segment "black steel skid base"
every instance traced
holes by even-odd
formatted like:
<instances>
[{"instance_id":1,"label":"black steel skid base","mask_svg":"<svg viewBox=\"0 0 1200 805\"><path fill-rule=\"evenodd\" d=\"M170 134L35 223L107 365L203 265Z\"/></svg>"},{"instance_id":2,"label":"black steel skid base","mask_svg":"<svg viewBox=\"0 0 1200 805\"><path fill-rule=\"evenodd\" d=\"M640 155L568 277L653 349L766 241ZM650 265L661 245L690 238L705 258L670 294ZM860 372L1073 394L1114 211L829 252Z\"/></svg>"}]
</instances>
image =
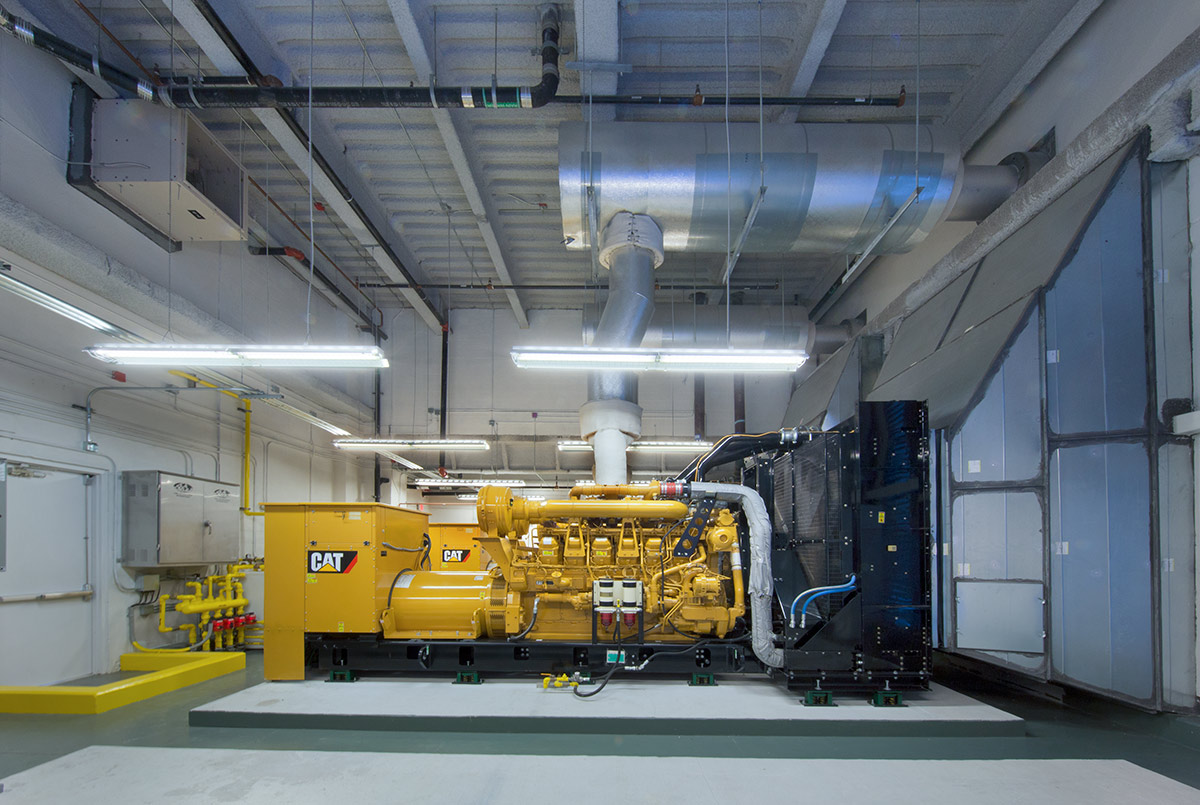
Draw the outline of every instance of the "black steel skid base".
<instances>
[{"instance_id":1,"label":"black steel skid base","mask_svg":"<svg viewBox=\"0 0 1200 805\"><path fill-rule=\"evenodd\" d=\"M383 640L369 637L329 637L309 636L306 640L309 667L325 673L340 670L368 673L402 672L454 675L468 670L484 677L490 675L588 672L592 674L602 673L621 660L614 653L624 652L623 664L637 664L653 656L644 673L681 675L687 678L696 673L708 674L761 673L763 669L746 644L720 643L691 646L684 644L607 644L540 642Z\"/></svg>"}]
</instances>

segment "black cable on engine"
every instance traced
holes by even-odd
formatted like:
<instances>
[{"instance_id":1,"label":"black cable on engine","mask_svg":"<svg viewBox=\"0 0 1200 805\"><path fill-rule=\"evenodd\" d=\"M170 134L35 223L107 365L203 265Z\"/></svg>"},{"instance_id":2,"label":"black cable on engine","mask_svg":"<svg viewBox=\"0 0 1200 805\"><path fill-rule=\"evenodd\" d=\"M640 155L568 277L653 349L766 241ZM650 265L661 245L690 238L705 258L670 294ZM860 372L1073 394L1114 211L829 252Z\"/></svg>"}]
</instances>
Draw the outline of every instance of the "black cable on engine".
<instances>
[{"instance_id":1,"label":"black cable on engine","mask_svg":"<svg viewBox=\"0 0 1200 805\"><path fill-rule=\"evenodd\" d=\"M509 642L517 641L523 638L532 631L536 623L538 615L540 600L540 596L536 596L534 600L530 621L526 628L519 633L508 638Z\"/></svg>"},{"instance_id":2,"label":"black cable on engine","mask_svg":"<svg viewBox=\"0 0 1200 805\"><path fill-rule=\"evenodd\" d=\"M390 587L387 602L387 608L391 609L392 602L392 598L395 586L401 576L402 575L407 572L415 572L409 568L403 568L396 574Z\"/></svg>"},{"instance_id":3,"label":"black cable on engine","mask_svg":"<svg viewBox=\"0 0 1200 805\"><path fill-rule=\"evenodd\" d=\"M431 569L430 559L431 545L431 539L429 534L426 533L422 535L424 540L423 542L424 552L419 563L419 567L423 567L426 569Z\"/></svg>"}]
</instances>

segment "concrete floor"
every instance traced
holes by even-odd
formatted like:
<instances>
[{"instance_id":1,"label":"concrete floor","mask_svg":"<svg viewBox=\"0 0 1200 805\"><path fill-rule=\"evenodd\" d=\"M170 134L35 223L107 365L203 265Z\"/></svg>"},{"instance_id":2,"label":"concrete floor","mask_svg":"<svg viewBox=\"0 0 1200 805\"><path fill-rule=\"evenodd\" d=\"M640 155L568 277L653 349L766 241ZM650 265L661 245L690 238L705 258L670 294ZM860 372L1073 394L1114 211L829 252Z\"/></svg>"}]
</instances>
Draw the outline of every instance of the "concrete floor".
<instances>
[{"instance_id":1,"label":"concrete floor","mask_svg":"<svg viewBox=\"0 0 1200 805\"><path fill-rule=\"evenodd\" d=\"M1175 803L1199 801L1200 791L1123 761L1069 760L742 760L699 764L696 758L419 754L301 752L93 747L9 778L2 799L7 804L73 801L84 790L91 805L115 805L162 800L182 805L224 802L281 803L344 801L488 803L517 805L550 799L586 803L693 803L770 802L789 789L800 799L858 803L887 801L890 805L999 805L1043 803Z\"/></svg>"},{"instance_id":2,"label":"concrete floor","mask_svg":"<svg viewBox=\"0 0 1200 805\"><path fill-rule=\"evenodd\" d=\"M1200 720L1166 715L1150 715L1095 700L1081 699L1069 707L992 688L965 678L942 679L957 689L1025 719L1024 736L927 736L733 735L716 731L708 735L480 732L345 730L313 730L189 727L190 709L262 682L261 658L251 653L247 670L99 716L36 716L0 715L0 780L90 746L149 747L360 752L453 755L514 755L539 758L568 756L704 758L688 765L694 770L719 764L746 774L757 765L740 763L712 764L707 759L784 759L843 760L920 760L1085 759L1122 760L1200 789ZM1160 801L1200 801L1200 791L1172 789L1173 793ZM239 781L227 777L221 800L235 802ZM964 776L950 775L964 784L981 769L958 765ZM529 797L529 781L512 775L509 783ZM958 799L971 802L980 788L969 794L956 787ZM910 767L897 767L885 774L908 775ZM186 776L180 775L176 791L187 788ZM863 763L863 774L880 767ZM279 801L306 801L304 796ZM140 801L131 795L123 803Z\"/></svg>"}]
</instances>

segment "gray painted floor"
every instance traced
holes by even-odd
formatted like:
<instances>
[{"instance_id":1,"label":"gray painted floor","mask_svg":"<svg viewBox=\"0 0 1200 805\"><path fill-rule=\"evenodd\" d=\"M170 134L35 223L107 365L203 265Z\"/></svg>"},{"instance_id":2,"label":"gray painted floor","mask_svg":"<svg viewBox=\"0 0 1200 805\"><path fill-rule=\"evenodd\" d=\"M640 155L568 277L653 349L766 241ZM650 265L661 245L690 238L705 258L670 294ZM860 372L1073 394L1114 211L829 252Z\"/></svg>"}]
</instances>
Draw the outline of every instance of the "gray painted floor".
<instances>
[{"instance_id":1,"label":"gray painted floor","mask_svg":"<svg viewBox=\"0 0 1200 805\"><path fill-rule=\"evenodd\" d=\"M698 758L550 756L352 753L92 747L8 778L3 795L4 804L73 802L83 791L91 805L124 805L141 802L202 803L323 803L333 801L491 803L509 805L550 798L582 803L655 803L686 800L691 803L765 802L777 800L781 791L803 792L803 798L852 803L885 801L897 805L1059 803L1200 802L1200 791L1123 761L1053 760L754 760L714 763Z\"/></svg>"},{"instance_id":2,"label":"gray painted floor","mask_svg":"<svg viewBox=\"0 0 1200 805\"><path fill-rule=\"evenodd\" d=\"M984 686L968 677L938 677L956 689L1024 719L1023 736L911 737L803 735L797 736L731 735L722 731L684 736L673 734L516 733L487 730L445 732L188 727L190 709L262 682L261 658L250 653L246 670L98 716L44 716L0 715L0 781L25 770L91 746L202 748L248 750L324 751L446 755L556 757L568 754L590 756L595 764L612 764L608 758L701 758L688 761L692 770L727 767L736 771L726 797L737 799L738 785L751 778L750 769L761 759L850 760L999 760L1100 759L1109 767L1122 760L1200 789L1200 720L1167 715L1152 715L1085 698L1066 706ZM576 789L539 795L528 778L518 779L527 799L574 797ZM155 793L154 801L163 802L166 792L188 790L201 778L179 776L171 786ZM257 777L238 779L224 772L224 800ZM979 787L965 784L958 792L959 802L978 802ZM804 779L790 781L785 791L804 792ZM391 763L401 766L411 759L390 756ZM0 805L9 801L7 794L0 794ZM91 789L85 785L72 799Z\"/></svg>"}]
</instances>

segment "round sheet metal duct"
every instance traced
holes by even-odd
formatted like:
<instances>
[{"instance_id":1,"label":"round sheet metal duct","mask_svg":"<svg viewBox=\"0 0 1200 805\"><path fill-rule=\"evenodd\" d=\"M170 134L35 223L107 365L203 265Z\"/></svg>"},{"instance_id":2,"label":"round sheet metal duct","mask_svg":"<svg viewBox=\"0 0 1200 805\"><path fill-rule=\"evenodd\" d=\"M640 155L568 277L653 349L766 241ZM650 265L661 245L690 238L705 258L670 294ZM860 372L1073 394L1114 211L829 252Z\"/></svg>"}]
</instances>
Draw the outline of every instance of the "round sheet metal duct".
<instances>
[{"instance_id":1,"label":"round sheet metal duct","mask_svg":"<svg viewBox=\"0 0 1200 805\"><path fill-rule=\"evenodd\" d=\"M722 253L728 248L729 232L737 236L763 184L767 189L742 253L804 252L811 254L859 254L913 193L916 169L922 191L875 248L874 253L897 253L914 248L950 212L962 188L963 164L954 139L938 127L920 126L919 166L914 166L914 127L910 124L772 124L763 128L763 174L760 170L759 126L750 122L729 125L732 160L732 193L724 123L592 123L590 156L586 122L566 122L559 127L560 188L564 235L570 249L590 249L587 187L592 184L597 207L592 221L605 222L621 210L651 216L662 229L665 250Z\"/></svg>"},{"instance_id":2,"label":"round sheet metal duct","mask_svg":"<svg viewBox=\"0 0 1200 805\"><path fill-rule=\"evenodd\" d=\"M653 272L663 261L662 235L654 221L647 217L622 211L613 216L605 230L599 257L601 264L610 271L610 288L607 302L593 337L593 345L600 347L622 347L639 346L654 311L653 290ZM628 481L626 447L640 435L642 410L637 404L637 378L632 372L599 371L590 374L588 402L580 409L581 436L593 446L596 482L604 484L622 484Z\"/></svg>"},{"instance_id":3,"label":"round sheet metal duct","mask_svg":"<svg viewBox=\"0 0 1200 805\"><path fill-rule=\"evenodd\" d=\"M703 305L685 309L655 308L646 326L639 346L657 348L731 347L745 349L797 349L812 355L829 354L841 346L849 338L847 326L839 325L818 325L811 321L807 309L797 306L761 305L734 305L728 310L722 305ZM595 344L596 321L593 309L590 319L585 315L583 338L585 344Z\"/></svg>"}]
</instances>

